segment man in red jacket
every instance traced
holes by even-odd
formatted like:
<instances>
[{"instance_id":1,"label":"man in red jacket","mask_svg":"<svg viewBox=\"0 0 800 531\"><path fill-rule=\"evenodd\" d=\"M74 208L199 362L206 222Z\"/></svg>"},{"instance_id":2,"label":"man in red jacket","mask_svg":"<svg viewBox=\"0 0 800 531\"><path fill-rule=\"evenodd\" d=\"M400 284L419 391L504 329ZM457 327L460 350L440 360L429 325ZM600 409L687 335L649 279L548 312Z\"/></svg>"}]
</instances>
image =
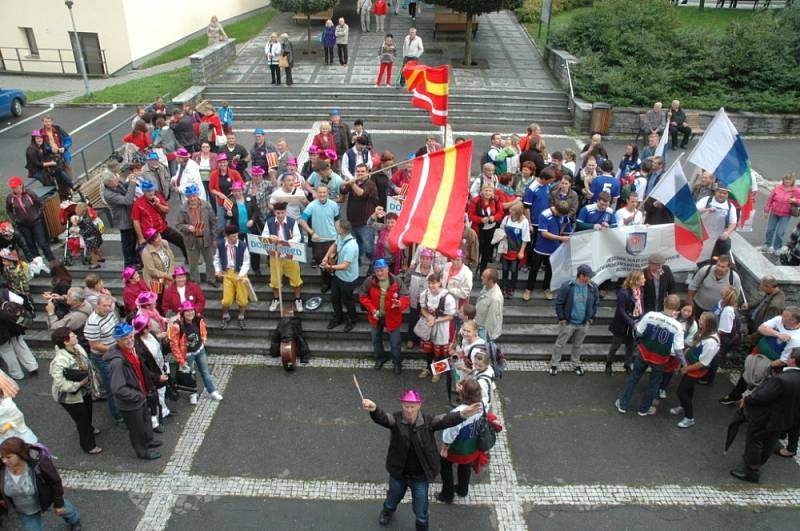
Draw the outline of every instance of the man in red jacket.
<instances>
[{"instance_id":1,"label":"man in red jacket","mask_svg":"<svg viewBox=\"0 0 800 531\"><path fill-rule=\"evenodd\" d=\"M193 302L196 311L200 316L204 316L204 312L206 301L205 297L199 285L188 280L188 272L182 265L175 268L173 276L175 281L166 288L162 297L162 314L167 315L167 313L178 314L181 304L187 300Z\"/></svg>"},{"instance_id":2,"label":"man in red jacket","mask_svg":"<svg viewBox=\"0 0 800 531\"><path fill-rule=\"evenodd\" d=\"M371 335L376 362L375 369L380 370L387 360L383 344L383 335L384 329L389 335L394 374L399 375L401 371L401 337L402 313L409 305L409 299L405 287L395 276L390 274L385 260L379 259L373 263L374 274L367 277L358 290L360 302L367 312L368 318L371 328Z\"/></svg>"}]
</instances>

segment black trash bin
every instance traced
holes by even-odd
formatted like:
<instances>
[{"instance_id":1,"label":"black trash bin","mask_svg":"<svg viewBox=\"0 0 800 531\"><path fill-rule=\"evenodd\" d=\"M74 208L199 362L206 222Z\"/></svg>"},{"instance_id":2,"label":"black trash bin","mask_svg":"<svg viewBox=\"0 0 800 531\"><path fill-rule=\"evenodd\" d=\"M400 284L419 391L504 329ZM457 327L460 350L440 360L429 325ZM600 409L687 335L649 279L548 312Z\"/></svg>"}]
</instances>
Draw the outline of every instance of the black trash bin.
<instances>
[{"instance_id":1,"label":"black trash bin","mask_svg":"<svg viewBox=\"0 0 800 531\"><path fill-rule=\"evenodd\" d=\"M591 133L607 134L610 129L613 114L611 104L599 102L592 105L592 112L590 124Z\"/></svg>"}]
</instances>

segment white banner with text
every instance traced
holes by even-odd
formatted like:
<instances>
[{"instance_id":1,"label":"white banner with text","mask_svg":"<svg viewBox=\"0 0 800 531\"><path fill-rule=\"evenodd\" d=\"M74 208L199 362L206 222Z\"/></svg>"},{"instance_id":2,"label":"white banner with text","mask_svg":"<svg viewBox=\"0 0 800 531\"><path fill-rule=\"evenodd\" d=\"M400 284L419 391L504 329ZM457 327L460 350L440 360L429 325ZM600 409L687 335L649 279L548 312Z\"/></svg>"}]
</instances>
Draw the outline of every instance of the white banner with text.
<instances>
[{"instance_id":1,"label":"white banner with text","mask_svg":"<svg viewBox=\"0 0 800 531\"><path fill-rule=\"evenodd\" d=\"M305 263L307 261L306 248L303 243L295 243L283 242L271 243L268 238L250 234L248 234L248 248L250 253L254 253L262 255L270 255L276 252L280 254L282 258L289 258L296 261Z\"/></svg>"}]
</instances>

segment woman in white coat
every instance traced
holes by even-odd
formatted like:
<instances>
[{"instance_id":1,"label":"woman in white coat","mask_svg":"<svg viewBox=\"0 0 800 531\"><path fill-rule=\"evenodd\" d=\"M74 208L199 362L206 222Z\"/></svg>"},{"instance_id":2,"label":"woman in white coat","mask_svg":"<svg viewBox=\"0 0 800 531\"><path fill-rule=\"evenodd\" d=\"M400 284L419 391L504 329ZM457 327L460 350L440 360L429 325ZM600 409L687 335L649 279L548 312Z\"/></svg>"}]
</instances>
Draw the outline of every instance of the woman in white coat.
<instances>
[{"instance_id":1,"label":"woman in white coat","mask_svg":"<svg viewBox=\"0 0 800 531\"><path fill-rule=\"evenodd\" d=\"M459 309L468 303L473 284L473 276L472 272L463 262L463 258L464 254L462 249L457 249L455 258L445 265L442 276L444 288L456 299L457 307ZM451 337L453 337L455 331L460 329L461 324L461 320L456 313L455 319L451 324Z\"/></svg>"},{"instance_id":2,"label":"woman in white coat","mask_svg":"<svg viewBox=\"0 0 800 531\"><path fill-rule=\"evenodd\" d=\"M268 42L266 43L264 51L267 63L269 65L271 76L271 84L276 85L281 85L281 75L279 62L282 51L281 43L279 42L277 33L272 33Z\"/></svg>"},{"instance_id":3,"label":"woman in white coat","mask_svg":"<svg viewBox=\"0 0 800 531\"><path fill-rule=\"evenodd\" d=\"M199 189L200 198L204 201L208 200L206 189L203 182L198 163L191 159L188 151L184 148L180 148L176 150L177 162L175 173L171 179L171 186L181 197L182 204L187 204L187 199L185 193L186 188L194 184Z\"/></svg>"}]
</instances>

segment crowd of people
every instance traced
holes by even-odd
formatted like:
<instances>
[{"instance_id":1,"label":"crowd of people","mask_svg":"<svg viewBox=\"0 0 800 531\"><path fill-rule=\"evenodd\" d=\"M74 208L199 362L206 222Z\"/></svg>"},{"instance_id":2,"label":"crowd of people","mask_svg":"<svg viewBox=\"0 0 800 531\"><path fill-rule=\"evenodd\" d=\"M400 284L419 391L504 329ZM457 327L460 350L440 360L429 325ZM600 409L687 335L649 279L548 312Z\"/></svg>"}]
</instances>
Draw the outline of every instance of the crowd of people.
<instances>
[{"instance_id":1,"label":"crowd of people","mask_svg":"<svg viewBox=\"0 0 800 531\"><path fill-rule=\"evenodd\" d=\"M284 139L268 140L266 130L254 129L252 147L242 145L233 130L233 110L227 105L187 104L171 113L161 100L138 113L125 140L130 157L122 164L112 160L103 170L101 192L120 235L124 290L113 295L94 272L81 287L73 286L70 272L53 254L43 228L41 200L14 176L6 203L11 222L0 225L4 310L0 352L10 378L21 379L39 368L24 339L25 319L34 309L27 264L43 253L49 267L53 289L43 294L55 355L50 365L53 397L75 422L81 449L90 455L102 453L92 415L93 401L104 398L114 421L126 427L137 458L159 459L157 437L175 410L167 405L178 381L189 381L191 404L197 404L203 387L212 400L223 400L208 367L206 305L221 284L222 329L229 327L235 302L238 328L245 329L256 277L266 274L272 293L268 311L282 319L297 319L310 303L301 265L288 254L251 252L248 237L308 248L311 265L319 270L321 294L330 291L332 317L326 328L353 331L362 308L369 324L376 371L391 360L395 375L403 371L403 350L420 349L427 361L418 378L444 382L454 412L437 418L421 414L419 393L404 394L402 414L387 415L368 399L363 405L375 421L393 432L387 467L392 478L380 520L386 524L407 487L412 490L418 525L427 525L427 487L441 468L444 485L437 498L445 503L467 495L470 471L488 462L488 452L474 449L486 413L504 364L501 348L504 306L520 286L519 271L528 270L521 300L533 299L539 270L544 268L543 299L553 300L559 328L550 363L550 375L557 376L568 342L573 372L581 377L583 344L609 285L596 286L590 266L580 265L575 278L553 287L550 256L576 232L672 222L670 211L647 196L664 173L664 159L653 154L640 160L638 146L632 143L615 169L598 134L579 152L549 152L540 126L531 123L524 135L491 135L477 175L471 179L460 248L451 258L421 245L398 251L388 246L388 236L398 217L388 210L387 199L403 200L411 178L411 159L443 149L434 135L426 138L424 145L404 158L376 148L377 140L359 119L350 127L335 108L314 137L303 165ZM789 380L800 355L800 308L787 304L773 277L762 278L763 299L749 305L739 303L743 284L730 259L730 236L737 226L738 209L712 175L702 172L692 191L712 243L710 256L690 278L686 300L679 300L675 279L663 256L653 254L644 270L630 272L617 293L605 370L610 374L619 348L624 345L623 367L629 376L615 407L626 413L640 378L649 368L652 377L638 408L639 416L655 415L657 403L668 399L672 375L681 375L671 413L680 416L679 428L695 425L692 400L695 384L712 385L717 370L736 350L749 349L742 380L720 401L767 409L771 400L785 400L790 387L762 391L762 382ZM748 449L737 477L757 481L759 466L775 446L776 431L789 432L790 442L780 455L795 455L799 422L790 415L760 431L748 431ZM68 220L90 252L90 268L103 268L102 230L92 207L79 200ZM794 176L788 176L768 201L769 241L780 243L781 218L794 203ZM406 425L420 422L429 433L444 428L444 446L437 451L433 439L410 454ZM301 364L311 358L301 327L282 322L272 339L302 341ZM39 451L15 443L7 468L16 470ZM286 280L293 293L281 315L281 290ZM36 445L35 436L16 425L14 436ZM62 516L73 524L78 518L63 501ZM42 132L33 132L32 145L41 146ZM451 465L458 464L455 484Z\"/></svg>"}]
</instances>

